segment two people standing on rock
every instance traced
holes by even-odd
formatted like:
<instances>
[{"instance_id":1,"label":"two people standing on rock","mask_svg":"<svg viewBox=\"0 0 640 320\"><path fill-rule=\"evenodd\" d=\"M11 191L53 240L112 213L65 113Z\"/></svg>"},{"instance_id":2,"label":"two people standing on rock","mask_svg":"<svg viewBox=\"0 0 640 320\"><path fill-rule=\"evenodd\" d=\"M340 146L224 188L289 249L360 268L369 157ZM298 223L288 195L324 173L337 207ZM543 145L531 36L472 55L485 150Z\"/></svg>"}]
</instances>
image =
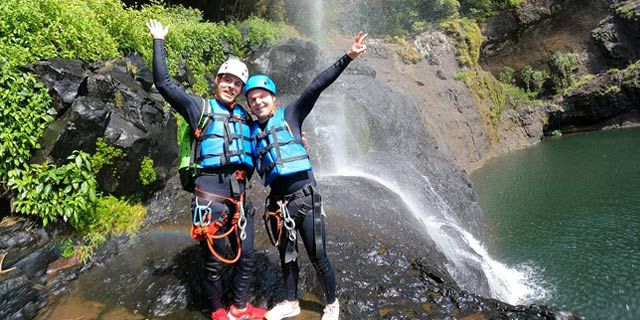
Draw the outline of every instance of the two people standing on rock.
<instances>
[{"instance_id":1,"label":"two people standing on rock","mask_svg":"<svg viewBox=\"0 0 640 320\"><path fill-rule=\"evenodd\" d=\"M297 260L297 234L299 233L325 293L327 302L322 319L339 319L339 304L335 294L335 277L326 253L326 239L325 220L308 153L302 143L301 126L323 90L336 80L352 60L366 51L366 34L358 33L350 50L329 68L317 76L294 103L280 109L276 102L276 85L267 75L257 75L250 78L245 64L232 58L222 64L215 78L216 87L213 99L206 100L186 93L168 74L165 60L164 41L169 29L156 20L150 20L147 26L154 40L153 51L153 71L155 87L169 103L187 122L195 137L194 160L198 167L195 177L194 198L192 202L193 221L191 235L199 241L206 257L207 290L212 306L212 319L280 319L301 313L297 300L298 267ZM270 189L266 217L270 236L279 251L287 300L277 304L265 314L265 309L253 306L247 302L249 286L255 263L253 247L254 227L253 215L244 213L243 203L245 184L252 174L254 166ZM222 284L221 279L224 263L234 263L236 272L233 277L233 303L227 313L222 302ZM249 106L257 121L253 121L235 101L244 89ZM236 255L230 259L221 254L225 249L227 239Z\"/></svg>"}]
</instances>

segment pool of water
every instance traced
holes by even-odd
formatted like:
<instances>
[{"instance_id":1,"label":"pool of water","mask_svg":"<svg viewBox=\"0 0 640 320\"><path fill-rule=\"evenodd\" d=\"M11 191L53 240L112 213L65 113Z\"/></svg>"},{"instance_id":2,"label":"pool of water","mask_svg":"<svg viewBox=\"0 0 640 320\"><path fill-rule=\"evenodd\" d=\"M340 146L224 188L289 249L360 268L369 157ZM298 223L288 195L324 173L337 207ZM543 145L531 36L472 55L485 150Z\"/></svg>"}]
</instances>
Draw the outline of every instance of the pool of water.
<instances>
[{"instance_id":1,"label":"pool of water","mask_svg":"<svg viewBox=\"0 0 640 320\"><path fill-rule=\"evenodd\" d=\"M640 129L626 129L614 131L571 135L547 140L536 146L492 160L471 176L480 199L480 203L487 216L487 245L495 256L508 264L532 267L542 285L547 289L548 293L541 301L532 301L561 307L590 319L640 319Z\"/></svg>"}]
</instances>

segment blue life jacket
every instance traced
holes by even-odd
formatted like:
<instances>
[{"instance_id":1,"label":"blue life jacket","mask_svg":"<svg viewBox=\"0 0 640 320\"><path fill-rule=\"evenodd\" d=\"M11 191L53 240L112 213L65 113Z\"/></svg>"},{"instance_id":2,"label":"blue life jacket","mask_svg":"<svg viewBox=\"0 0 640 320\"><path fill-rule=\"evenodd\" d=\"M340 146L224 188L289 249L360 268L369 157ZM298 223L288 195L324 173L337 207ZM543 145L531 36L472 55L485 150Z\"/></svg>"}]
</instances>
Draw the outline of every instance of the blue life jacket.
<instances>
[{"instance_id":1,"label":"blue life jacket","mask_svg":"<svg viewBox=\"0 0 640 320\"><path fill-rule=\"evenodd\" d=\"M262 178L265 186L269 185L276 178L310 170L312 170L311 162L308 154L303 145L294 138L284 118L284 108L279 108L268 121L264 131L257 122L252 125L251 133L254 161L258 173Z\"/></svg>"},{"instance_id":2,"label":"blue life jacket","mask_svg":"<svg viewBox=\"0 0 640 320\"><path fill-rule=\"evenodd\" d=\"M245 165L249 170L253 170L253 163L251 150L250 129L248 122L248 117L242 107L236 104L231 112L216 99L209 99L210 113L206 113L202 116L201 121L207 121L201 132L196 131L196 162L200 168L214 168L229 165Z\"/></svg>"}]
</instances>

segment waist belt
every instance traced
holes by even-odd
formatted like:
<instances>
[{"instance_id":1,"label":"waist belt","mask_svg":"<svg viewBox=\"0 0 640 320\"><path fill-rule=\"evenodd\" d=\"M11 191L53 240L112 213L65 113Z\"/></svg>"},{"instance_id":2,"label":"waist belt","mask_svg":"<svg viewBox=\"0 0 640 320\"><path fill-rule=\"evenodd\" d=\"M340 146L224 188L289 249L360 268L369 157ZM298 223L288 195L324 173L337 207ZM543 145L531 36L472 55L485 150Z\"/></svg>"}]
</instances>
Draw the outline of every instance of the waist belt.
<instances>
[{"instance_id":1,"label":"waist belt","mask_svg":"<svg viewBox=\"0 0 640 320\"><path fill-rule=\"evenodd\" d=\"M283 225L288 229L292 226L290 232L294 233L294 237L289 237L289 241L294 243L287 243L285 262L295 260L297 256L297 252L291 252L290 247L295 248L295 233L295 223L291 223L286 220L286 215L280 211L286 210L288 203L304 197L311 196L312 203L312 207L307 209L312 209L313 219L313 227L315 256L318 260L324 253L324 249L322 237L322 230L323 226L322 217L322 204L320 194L314 186L306 185L301 189L293 193L285 195L270 195L267 200L277 202L282 209L272 212L268 212L268 203L265 204L265 225L271 240L274 245L278 245L281 239L281 229ZM272 217L279 219L277 223L278 229L278 234L276 238L272 237L272 233L267 220Z\"/></svg>"}]
</instances>

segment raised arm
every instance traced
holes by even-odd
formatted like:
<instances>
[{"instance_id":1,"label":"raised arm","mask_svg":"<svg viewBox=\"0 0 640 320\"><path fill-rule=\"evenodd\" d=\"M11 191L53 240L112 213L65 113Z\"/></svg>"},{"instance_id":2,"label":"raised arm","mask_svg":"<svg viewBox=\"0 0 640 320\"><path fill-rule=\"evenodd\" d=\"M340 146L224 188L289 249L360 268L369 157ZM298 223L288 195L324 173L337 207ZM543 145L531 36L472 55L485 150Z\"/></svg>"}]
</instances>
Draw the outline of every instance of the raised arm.
<instances>
[{"instance_id":1,"label":"raised arm","mask_svg":"<svg viewBox=\"0 0 640 320\"><path fill-rule=\"evenodd\" d=\"M151 20L146 24L153 39L153 74L154 84L156 88L167 102L186 120L192 128L196 127L202 113L203 102L201 98L186 93L176 81L169 76L167 69L164 47L164 42L169 30L169 26L163 26L159 21Z\"/></svg>"},{"instance_id":2,"label":"raised arm","mask_svg":"<svg viewBox=\"0 0 640 320\"><path fill-rule=\"evenodd\" d=\"M312 109L320 94L338 78L352 60L358 57L366 52L366 44L363 44L368 35L358 32L350 49L331 66L318 75L304 91L300 97L292 104L288 106L285 112L285 116L288 123L293 124L299 128L306 117Z\"/></svg>"}]
</instances>

